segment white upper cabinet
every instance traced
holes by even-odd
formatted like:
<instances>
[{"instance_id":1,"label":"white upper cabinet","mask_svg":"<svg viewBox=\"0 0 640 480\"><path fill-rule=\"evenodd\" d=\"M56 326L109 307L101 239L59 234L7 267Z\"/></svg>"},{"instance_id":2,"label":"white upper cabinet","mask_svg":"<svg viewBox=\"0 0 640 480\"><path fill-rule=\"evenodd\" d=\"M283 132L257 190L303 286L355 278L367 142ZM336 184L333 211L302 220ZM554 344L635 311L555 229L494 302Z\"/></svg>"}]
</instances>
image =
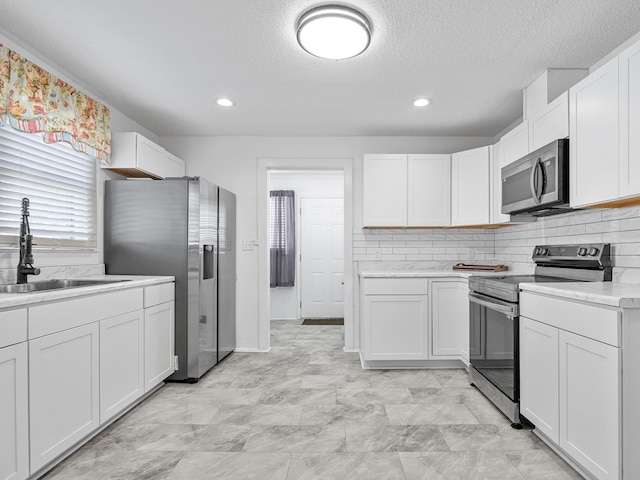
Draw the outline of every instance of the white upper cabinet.
<instances>
[{"instance_id":1,"label":"white upper cabinet","mask_svg":"<svg viewBox=\"0 0 640 480\"><path fill-rule=\"evenodd\" d=\"M148 178L161 179L167 177L180 177L185 175L185 165L184 161L166 151L165 149L138 133L133 132L113 133L111 164L107 167L103 167L121 175L134 178Z\"/></svg>"},{"instance_id":2,"label":"white upper cabinet","mask_svg":"<svg viewBox=\"0 0 640 480\"><path fill-rule=\"evenodd\" d=\"M363 203L363 226L407 226L407 156L400 154L368 154L364 156L363 171L364 176L363 181L364 196Z\"/></svg>"},{"instance_id":3,"label":"white upper cabinet","mask_svg":"<svg viewBox=\"0 0 640 480\"><path fill-rule=\"evenodd\" d=\"M176 177L181 177L185 176L186 172L185 161L168 152L167 151L164 160L164 171L163 173L165 178Z\"/></svg>"},{"instance_id":4,"label":"white upper cabinet","mask_svg":"<svg viewBox=\"0 0 640 480\"><path fill-rule=\"evenodd\" d=\"M364 156L363 171L363 188L364 192L363 207L363 223L365 227L443 226L450 226L450 155L404 154L368 154Z\"/></svg>"},{"instance_id":5,"label":"white upper cabinet","mask_svg":"<svg viewBox=\"0 0 640 480\"><path fill-rule=\"evenodd\" d=\"M527 153L534 151L555 140L569 136L569 106L567 90L585 77L589 71L585 69L547 69L533 82L524 89L524 117L528 126L528 140L529 148Z\"/></svg>"},{"instance_id":6,"label":"white upper cabinet","mask_svg":"<svg viewBox=\"0 0 640 480\"><path fill-rule=\"evenodd\" d=\"M450 202L451 194L451 155L424 155L408 155L408 226L449 226L451 221L451 206Z\"/></svg>"},{"instance_id":7,"label":"white upper cabinet","mask_svg":"<svg viewBox=\"0 0 640 480\"><path fill-rule=\"evenodd\" d=\"M502 154L502 167L506 166L528 154L529 152L529 143L528 122L525 121L514 128L500 138Z\"/></svg>"},{"instance_id":8,"label":"white upper cabinet","mask_svg":"<svg viewBox=\"0 0 640 480\"><path fill-rule=\"evenodd\" d=\"M452 225L457 226L490 224L490 180L489 176L491 147L486 146L452 154L452 199L451 203L452 213Z\"/></svg>"},{"instance_id":9,"label":"white upper cabinet","mask_svg":"<svg viewBox=\"0 0 640 480\"><path fill-rule=\"evenodd\" d=\"M528 124L529 128L528 134L530 150L534 151L546 145L555 140L569 136L569 107L568 92L564 92L549 104L545 112L537 118L529 120Z\"/></svg>"},{"instance_id":10,"label":"white upper cabinet","mask_svg":"<svg viewBox=\"0 0 640 480\"><path fill-rule=\"evenodd\" d=\"M637 133L640 129L640 42L637 42L603 65L570 90L570 127L571 207L578 207L598 205L618 206L640 203L640 137Z\"/></svg>"},{"instance_id":11,"label":"white upper cabinet","mask_svg":"<svg viewBox=\"0 0 640 480\"><path fill-rule=\"evenodd\" d=\"M510 215L501 213L502 203L502 184L501 169L504 165L503 146L502 141L497 142L491 150L490 169L490 183L491 201L490 222L493 224L510 223Z\"/></svg>"},{"instance_id":12,"label":"white upper cabinet","mask_svg":"<svg viewBox=\"0 0 640 480\"><path fill-rule=\"evenodd\" d=\"M618 199L619 153L619 83L618 60L617 56L570 89L570 136L571 140L570 151L570 198L572 207L580 207Z\"/></svg>"},{"instance_id":13,"label":"white upper cabinet","mask_svg":"<svg viewBox=\"0 0 640 480\"><path fill-rule=\"evenodd\" d=\"M619 152L620 158L620 175L619 180L620 196L640 196L640 41L619 55L620 93L620 148Z\"/></svg>"}]
</instances>

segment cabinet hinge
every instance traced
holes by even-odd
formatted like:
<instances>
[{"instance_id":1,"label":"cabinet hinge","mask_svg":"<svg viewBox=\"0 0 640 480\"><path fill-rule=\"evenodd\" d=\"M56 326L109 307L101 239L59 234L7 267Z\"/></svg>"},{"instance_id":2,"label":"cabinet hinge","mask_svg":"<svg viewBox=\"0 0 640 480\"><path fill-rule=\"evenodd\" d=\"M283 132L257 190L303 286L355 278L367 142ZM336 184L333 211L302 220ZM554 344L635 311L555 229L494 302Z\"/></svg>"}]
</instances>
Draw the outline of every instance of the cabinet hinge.
<instances>
[{"instance_id":1,"label":"cabinet hinge","mask_svg":"<svg viewBox=\"0 0 640 480\"><path fill-rule=\"evenodd\" d=\"M179 368L179 358L176 354L176 356L174 356L174 371L177 371Z\"/></svg>"}]
</instances>

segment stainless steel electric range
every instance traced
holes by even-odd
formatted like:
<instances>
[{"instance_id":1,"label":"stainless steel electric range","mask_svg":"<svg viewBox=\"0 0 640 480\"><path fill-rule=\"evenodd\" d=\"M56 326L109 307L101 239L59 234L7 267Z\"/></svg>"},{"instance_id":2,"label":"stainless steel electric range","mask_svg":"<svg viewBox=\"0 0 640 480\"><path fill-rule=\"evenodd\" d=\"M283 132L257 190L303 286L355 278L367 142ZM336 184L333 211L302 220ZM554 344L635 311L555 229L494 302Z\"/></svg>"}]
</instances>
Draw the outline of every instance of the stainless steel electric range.
<instances>
[{"instance_id":1,"label":"stainless steel electric range","mask_svg":"<svg viewBox=\"0 0 640 480\"><path fill-rule=\"evenodd\" d=\"M469 278L470 324L470 366L469 371L473 384L510 419L514 428L522 428L519 406L519 283L538 283L580 281L611 281L610 244L584 244L579 245L543 245L534 247L532 259L536 264L534 275L490 276L473 276Z\"/></svg>"}]
</instances>

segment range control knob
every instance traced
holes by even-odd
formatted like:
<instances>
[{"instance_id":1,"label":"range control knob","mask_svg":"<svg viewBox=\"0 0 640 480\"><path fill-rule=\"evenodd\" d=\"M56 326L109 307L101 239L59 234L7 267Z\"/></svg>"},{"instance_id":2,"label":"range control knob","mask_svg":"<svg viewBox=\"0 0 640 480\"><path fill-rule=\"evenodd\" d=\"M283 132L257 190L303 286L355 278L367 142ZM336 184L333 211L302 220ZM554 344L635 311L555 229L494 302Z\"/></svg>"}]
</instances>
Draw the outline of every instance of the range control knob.
<instances>
[{"instance_id":1,"label":"range control knob","mask_svg":"<svg viewBox=\"0 0 640 480\"><path fill-rule=\"evenodd\" d=\"M546 248L541 248L540 251L540 255L544 255L543 256L548 254L548 249Z\"/></svg>"},{"instance_id":2,"label":"range control knob","mask_svg":"<svg viewBox=\"0 0 640 480\"><path fill-rule=\"evenodd\" d=\"M539 255L541 250L540 248L536 247L534 250L534 255Z\"/></svg>"},{"instance_id":3,"label":"range control knob","mask_svg":"<svg viewBox=\"0 0 640 480\"><path fill-rule=\"evenodd\" d=\"M584 247L580 247L578 250L578 256L586 256L587 254L587 249Z\"/></svg>"},{"instance_id":4,"label":"range control knob","mask_svg":"<svg viewBox=\"0 0 640 480\"><path fill-rule=\"evenodd\" d=\"M599 252L599 249L594 247L593 247L589 249L588 255L591 256L597 256Z\"/></svg>"}]
</instances>

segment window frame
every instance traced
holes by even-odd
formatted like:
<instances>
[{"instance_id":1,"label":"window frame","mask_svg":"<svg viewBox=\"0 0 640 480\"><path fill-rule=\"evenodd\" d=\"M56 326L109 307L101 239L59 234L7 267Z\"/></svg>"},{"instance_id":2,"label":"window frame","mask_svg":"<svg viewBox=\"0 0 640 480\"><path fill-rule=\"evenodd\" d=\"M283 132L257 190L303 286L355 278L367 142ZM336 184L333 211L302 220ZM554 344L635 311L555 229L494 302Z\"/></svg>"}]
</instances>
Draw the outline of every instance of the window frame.
<instances>
[{"instance_id":1,"label":"window frame","mask_svg":"<svg viewBox=\"0 0 640 480\"><path fill-rule=\"evenodd\" d=\"M85 238L75 239L58 235L67 228L49 212L41 210L28 193L20 194L16 198L16 192L10 195L0 194L0 209L1 221L6 223L4 227L0 225L3 230L15 231L15 234L0 232L0 249L8 249L17 248L19 239L20 211L21 197L26 196L31 199L30 212L30 225L34 239L34 250L44 251L49 250L84 251L96 252L99 247L100 221L98 213L99 203L99 165L94 159L83 153L75 150L68 144L63 142L48 144L43 141L42 134L20 132L7 124L0 127L0 136L5 130L27 140L26 144L31 144L31 148L50 153L51 157L44 154L39 158L56 160L60 166L73 169L73 162L65 163L64 158L72 158L77 162L88 161L92 168L77 169L89 179L77 189L87 194L85 200L89 197L91 205L79 203L85 207L78 211L80 215L85 214L87 230L81 233ZM0 173L0 186L8 179L17 179L16 184L23 183L27 185L24 190L41 192L40 203L46 196L46 191L23 179L19 179L21 173L15 173L24 167L16 168L17 163L14 162L12 172L4 175ZM35 166L39 176L46 179L51 189L62 192L61 182L56 180L54 175L46 177L47 172L45 168L39 169ZM46 236L38 226L38 221L32 218L38 216L38 212L42 218L52 218L52 236ZM13 147L18 145L19 141L11 145L3 136L0 142ZM0 169L6 168L5 160L0 157ZM75 222L65 231L71 236ZM57 199L64 203L64 196L60 195ZM16 189L20 190L24 187L16 185ZM10 199L10 206L5 203ZM66 214L71 209L65 209ZM11 227L6 226L11 223Z\"/></svg>"}]
</instances>

